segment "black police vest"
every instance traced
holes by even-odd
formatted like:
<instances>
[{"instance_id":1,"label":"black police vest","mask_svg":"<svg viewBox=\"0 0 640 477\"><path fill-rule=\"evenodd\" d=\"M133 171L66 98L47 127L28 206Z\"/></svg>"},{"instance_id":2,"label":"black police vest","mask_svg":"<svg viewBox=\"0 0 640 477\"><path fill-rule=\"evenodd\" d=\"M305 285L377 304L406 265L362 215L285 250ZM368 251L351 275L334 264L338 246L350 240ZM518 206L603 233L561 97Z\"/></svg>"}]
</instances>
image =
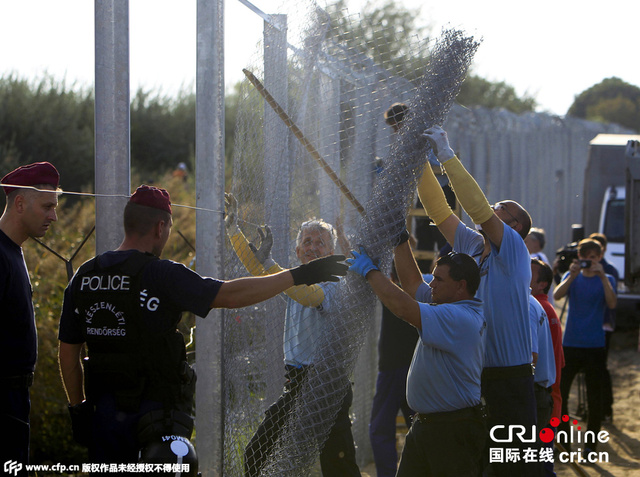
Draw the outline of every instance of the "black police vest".
<instances>
[{"instance_id":1,"label":"black police vest","mask_svg":"<svg viewBox=\"0 0 640 477\"><path fill-rule=\"evenodd\" d=\"M84 359L85 392L89 400L95 401L102 395L107 393L115 395L117 406L122 410L136 412L142 400L160 401L166 409L178 409L187 413L191 411L196 376L187 363L183 336L174 328L161 334L144 322L141 307L142 300L140 283L143 270L149 263L158 258L150 254L135 252L126 261L110 267L101 267L97 257L84 264L77 272L74 284L74 300L82 322L82 327L87 346L88 357Z\"/></svg>"}]
</instances>

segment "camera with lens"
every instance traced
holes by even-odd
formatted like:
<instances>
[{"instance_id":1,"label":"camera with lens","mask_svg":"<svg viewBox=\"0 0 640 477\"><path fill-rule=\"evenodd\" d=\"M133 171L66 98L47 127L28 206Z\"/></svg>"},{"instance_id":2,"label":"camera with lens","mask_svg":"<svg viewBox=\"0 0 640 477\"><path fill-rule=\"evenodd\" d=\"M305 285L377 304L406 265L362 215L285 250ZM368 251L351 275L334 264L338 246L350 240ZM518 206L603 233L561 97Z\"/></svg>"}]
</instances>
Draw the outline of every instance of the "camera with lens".
<instances>
[{"instance_id":1,"label":"camera with lens","mask_svg":"<svg viewBox=\"0 0 640 477\"><path fill-rule=\"evenodd\" d=\"M572 242L557 250L556 255L558 259L558 269L561 275L567 272L570 266L573 261L578 259L577 242Z\"/></svg>"},{"instance_id":2,"label":"camera with lens","mask_svg":"<svg viewBox=\"0 0 640 477\"><path fill-rule=\"evenodd\" d=\"M569 243L556 251L556 256L558 260L558 271L562 275L567 272L573 260L578 260L578 242L584 238L584 227L580 224L574 224L571 226L572 230L572 242Z\"/></svg>"}]
</instances>

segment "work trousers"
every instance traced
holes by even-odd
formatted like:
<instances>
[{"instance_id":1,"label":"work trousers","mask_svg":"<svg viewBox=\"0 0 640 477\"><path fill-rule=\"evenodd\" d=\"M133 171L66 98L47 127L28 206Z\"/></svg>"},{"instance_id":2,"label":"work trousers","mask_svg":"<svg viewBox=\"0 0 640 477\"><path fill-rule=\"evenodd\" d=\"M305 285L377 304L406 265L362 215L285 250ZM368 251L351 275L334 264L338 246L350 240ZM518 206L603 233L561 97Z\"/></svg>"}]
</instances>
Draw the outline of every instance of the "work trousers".
<instances>
[{"instance_id":1,"label":"work trousers","mask_svg":"<svg viewBox=\"0 0 640 477\"><path fill-rule=\"evenodd\" d=\"M417 415L406 437L396 477L477 477L481 469L481 459L486 437L486 429L481 410L479 406L449 413L438 413L436 418L429 418L436 415Z\"/></svg>"},{"instance_id":2,"label":"work trousers","mask_svg":"<svg viewBox=\"0 0 640 477\"><path fill-rule=\"evenodd\" d=\"M16 476L27 476L25 465L29 463L29 454L30 424L29 417L31 404L30 401L29 389L26 385L21 387L7 388L0 390L0 431L4 434L0 448L0 465L5 466L10 461L15 462L15 465L20 468Z\"/></svg>"},{"instance_id":3,"label":"work trousers","mask_svg":"<svg viewBox=\"0 0 640 477\"><path fill-rule=\"evenodd\" d=\"M297 397L303 385L307 368L297 368L287 365L286 374L285 391L277 401L269 407L265 413L265 417L245 449L245 476L250 477L259 476L262 469L271 455L287 420L287 415L293 411ZM320 463L323 476L328 477L360 477L360 472L356 462L355 446L353 440L349 410L354 396L350 386L344 398L328 437L322 448L320 455Z\"/></svg>"},{"instance_id":4,"label":"work trousers","mask_svg":"<svg viewBox=\"0 0 640 477\"><path fill-rule=\"evenodd\" d=\"M377 377L376 390L373 401L369 429L369 434L375 462L377 477L395 477L397 469L398 457L396 447L396 421L398 410L402 411L407 427L411 427L411 417L413 413L406 400L406 383L409 366L390 370L380 371Z\"/></svg>"},{"instance_id":5,"label":"work trousers","mask_svg":"<svg viewBox=\"0 0 640 477\"><path fill-rule=\"evenodd\" d=\"M506 426L513 425L524 426L528 434L536 423L536 402L534 392L534 379L533 375L509 377L495 377L489 378L483 372L482 385L482 394L486 401L488 412L488 431L498 425ZM489 455L490 449L502 449L506 456L507 449L513 449L520 454L520 460L516 462L506 462L506 458L501 462L494 462L489 466L492 473L499 477L511 477L518 476L526 477L539 475L537 464L524 463L522 456L526 448L537 447L537 444L525 443L516 438L514 442L495 442L488 438L485 454L485 463L489 464ZM497 432L496 436L502 439L505 432Z\"/></svg>"},{"instance_id":6,"label":"work trousers","mask_svg":"<svg viewBox=\"0 0 640 477\"><path fill-rule=\"evenodd\" d=\"M537 419L536 434L538 437L541 430L545 428L552 428L550 423L553 407L553 399L551 393L551 387L545 388L535 383L534 389L537 407ZM554 467L554 463L546 461L538 464L541 475L550 476L555 476ZM553 441L546 443L539 441L538 444L541 447L548 447L553 448Z\"/></svg>"},{"instance_id":7,"label":"work trousers","mask_svg":"<svg viewBox=\"0 0 640 477\"><path fill-rule=\"evenodd\" d=\"M602 415L605 416L612 416L613 394L612 383L610 373L607 365L611 336L614 333L610 331L605 331L605 358L604 356L605 365L603 375L603 392Z\"/></svg>"}]
</instances>

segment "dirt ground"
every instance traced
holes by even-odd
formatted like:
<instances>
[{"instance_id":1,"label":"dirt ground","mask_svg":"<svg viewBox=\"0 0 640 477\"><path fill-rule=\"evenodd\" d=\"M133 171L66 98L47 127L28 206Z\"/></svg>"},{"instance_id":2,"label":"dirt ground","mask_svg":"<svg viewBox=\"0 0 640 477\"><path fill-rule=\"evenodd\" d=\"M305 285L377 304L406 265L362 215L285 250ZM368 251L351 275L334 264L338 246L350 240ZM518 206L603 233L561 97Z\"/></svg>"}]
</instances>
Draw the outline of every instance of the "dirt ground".
<instances>
[{"instance_id":1,"label":"dirt ground","mask_svg":"<svg viewBox=\"0 0 640 477\"><path fill-rule=\"evenodd\" d=\"M612 335L608 366L612 379L614 396L613 419L611 423L604 423L601 429L608 432L610 437L607 443L599 444L598 451L603 459L608 457L608 461L589 465L560 463L556 457L555 468L558 477L583 476L599 476L636 477L640 476L640 352L638 352L638 329L629 331L617 331ZM575 380L569 405L571 415L576 411L578 401ZM362 470L362 477L376 477L375 465L371 463ZM403 435L399 435L398 443L401 449ZM586 423L579 420L579 425L586 429Z\"/></svg>"},{"instance_id":2,"label":"dirt ground","mask_svg":"<svg viewBox=\"0 0 640 477\"><path fill-rule=\"evenodd\" d=\"M579 465L580 473L569 464L556 464L556 473L562 477L576 475L626 477L640 476L640 354L638 350L638 330L631 331L617 331L613 333L609 354L608 367L611 375L614 395L613 416L612 423L603 423L602 430L608 431L610 438L608 443L599 444L598 451L606 453L610 461L591 465ZM577 395L573 392L569 407L570 413L576 410ZM586 423L582 422L581 426L586 427Z\"/></svg>"}]
</instances>

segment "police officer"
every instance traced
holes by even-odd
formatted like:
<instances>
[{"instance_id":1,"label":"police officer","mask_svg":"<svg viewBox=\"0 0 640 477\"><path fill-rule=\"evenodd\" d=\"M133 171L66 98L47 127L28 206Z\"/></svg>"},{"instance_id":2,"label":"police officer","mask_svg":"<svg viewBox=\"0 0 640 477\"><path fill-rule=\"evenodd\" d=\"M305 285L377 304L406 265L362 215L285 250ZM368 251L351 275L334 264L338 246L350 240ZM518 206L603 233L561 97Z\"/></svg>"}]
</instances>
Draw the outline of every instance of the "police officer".
<instances>
[{"instance_id":1,"label":"police officer","mask_svg":"<svg viewBox=\"0 0 640 477\"><path fill-rule=\"evenodd\" d=\"M81 266L66 289L59 329L59 356L61 373L69 401L75 439L88 446L91 463L137 463L139 449L150 441L168 433L189 438L192 430L191 414L195 376L186 362L184 340L176 328L184 310L205 318L211 308L236 308L250 305L274 296L295 285L338 279L337 275L345 275L347 266L340 262L345 256L335 256L316 260L307 265L264 277L252 277L226 281L201 276L179 263L158 258L167 242L172 224L170 196L166 190L143 185L131 196L124 212L125 237L118 249L101 254ZM81 361L81 348L86 342L88 357Z\"/></svg>"},{"instance_id":2,"label":"police officer","mask_svg":"<svg viewBox=\"0 0 640 477\"><path fill-rule=\"evenodd\" d=\"M43 237L52 222L57 220L56 210L59 175L55 167L46 161L20 167L4 176L1 181L6 195L6 207L0 219L0 320L2 327L0 338L0 430L8 438L3 438L0 447L0 465L12 460L21 475L27 475L25 466L28 462L30 429L30 397L29 388L32 384L37 356L37 337L31 285L21 246L29 237Z\"/></svg>"}]
</instances>

